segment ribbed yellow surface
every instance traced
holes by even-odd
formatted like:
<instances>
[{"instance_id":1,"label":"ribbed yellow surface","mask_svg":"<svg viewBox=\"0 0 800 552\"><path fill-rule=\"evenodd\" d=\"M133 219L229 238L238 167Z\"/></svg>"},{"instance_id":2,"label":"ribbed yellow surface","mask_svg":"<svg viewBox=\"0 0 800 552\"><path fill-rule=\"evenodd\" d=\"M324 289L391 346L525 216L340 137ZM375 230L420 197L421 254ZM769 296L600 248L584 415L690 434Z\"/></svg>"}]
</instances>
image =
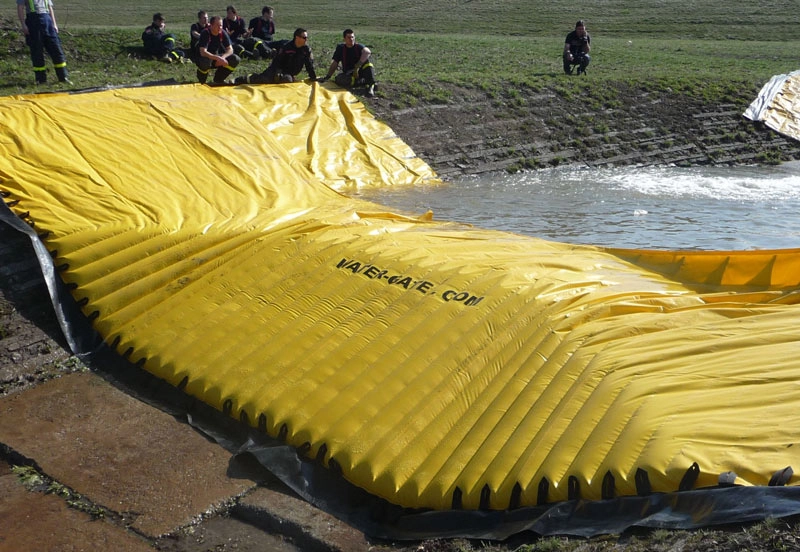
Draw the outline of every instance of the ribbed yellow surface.
<instances>
[{"instance_id":1,"label":"ribbed yellow surface","mask_svg":"<svg viewBox=\"0 0 800 552\"><path fill-rule=\"evenodd\" d=\"M684 252L609 250L551 242L389 213L379 206L346 198L323 184L347 187L416 183L436 176L347 92L296 85L212 88L197 85L119 90L87 94L5 98L0 101L0 186L13 210L43 232L62 274L104 338L150 371L213 406L300 447L329 464L333 459L349 481L394 503L412 507L450 508L458 496L465 508L506 508L512 503L535 504L544 478L550 502L568 498L567 481L574 477L584 498L600 498L603 478L613 474L616 494L634 494L636 469L646 470L654 491L673 491L694 461L702 470L697 485L714 485L720 472L735 471L740 484L760 485L796 459L800 405L800 335L796 302L800 285L800 251Z\"/></svg>"}]
</instances>

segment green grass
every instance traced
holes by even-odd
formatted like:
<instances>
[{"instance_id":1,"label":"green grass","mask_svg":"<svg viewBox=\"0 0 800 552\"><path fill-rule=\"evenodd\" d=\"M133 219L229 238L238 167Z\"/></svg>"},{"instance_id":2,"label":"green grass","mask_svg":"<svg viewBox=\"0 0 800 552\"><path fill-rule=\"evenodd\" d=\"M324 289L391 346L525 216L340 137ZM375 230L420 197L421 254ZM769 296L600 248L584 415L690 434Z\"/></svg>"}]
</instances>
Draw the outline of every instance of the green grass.
<instances>
[{"instance_id":1,"label":"green grass","mask_svg":"<svg viewBox=\"0 0 800 552\"><path fill-rule=\"evenodd\" d=\"M589 30L599 36L622 38L639 37L665 37L681 39L758 40L768 37L774 40L791 39L795 33L794 12L797 4L791 1L697 2L693 0L663 0L655 2L632 2L628 0L609 0L581 4L523 0L482 0L478 3L459 0L443 0L423 2L416 0L371 0L347 7L327 0L308 0L303 2L274 4L279 32L290 33L295 27L302 26L315 33L352 27L361 33L433 34L491 36L506 40L519 36L561 37L579 17L587 21ZM124 27L141 29L148 24L153 12L163 12L172 31L189 28L198 9L205 9L211 13L223 15L226 3L206 4L185 0L124 2L120 0L107 0L91 3L80 0L58 0L55 4L60 25L67 30L102 27ZM265 1L248 0L234 3L245 20L258 15ZM4 1L0 7L0 16L15 16L15 3Z\"/></svg>"},{"instance_id":2,"label":"green grass","mask_svg":"<svg viewBox=\"0 0 800 552\"><path fill-rule=\"evenodd\" d=\"M332 2L315 1L275 6L279 38L288 38L297 25L309 29L318 67L322 73L345 25L355 27L358 39L372 47L380 81L408 88L408 100L448 101L448 96L436 83L453 83L492 91L511 85L541 89L566 88L579 97L584 87L597 94L604 81L621 81L650 90L662 88L702 97L724 96L727 90L758 89L770 76L795 70L798 41L790 15L796 4L789 2L702 3L685 0L637 3L610 0L589 4L578 14L571 4L517 0L492 0L472 3L369 0L359 6L357 12L347 13ZM166 65L132 56L140 45L140 34L156 10L166 14L168 28L188 44L188 30L199 6L194 2L174 0L168 4L109 0L91 5L77 0L62 0L56 3L56 14L75 87L128 84L174 77L178 82L194 82L194 66ZM14 3L0 4L0 35L3 39L0 60L0 95L34 92L28 51L19 32ZM579 16L585 19L594 41L588 83L577 84L561 76L560 57L564 37ZM262 2L235 3L245 20L259 14ZM247 62L236 73L261 71L265 62ZM203 6L212 13L223 13L224 5Z\"/></svg>"}]
</instances>

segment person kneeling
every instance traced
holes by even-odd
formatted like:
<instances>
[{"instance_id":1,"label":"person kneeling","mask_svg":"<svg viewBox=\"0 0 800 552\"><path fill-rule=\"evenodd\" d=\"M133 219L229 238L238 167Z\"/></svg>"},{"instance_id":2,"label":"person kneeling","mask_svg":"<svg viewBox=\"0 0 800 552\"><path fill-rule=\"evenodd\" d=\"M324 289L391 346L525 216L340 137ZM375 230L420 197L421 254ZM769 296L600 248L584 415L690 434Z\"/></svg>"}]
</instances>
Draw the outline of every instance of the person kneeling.
<instances>
[{"instance_id":1,"label":"person kneeling","mask_svg":"<svg viewBox=\"0 0 800 552\"><path fill-rule=\"evenodd\" d=\"M369 98L374 96L375 76L374 67L370 59L371 55L370 49L360 43L356 43L353 29L345 29L343 33L344 42L337 45L327 75L321 78L319 82L324 82L333 76L341 63L342 72L335 77L336 84L344 88L350 88L361 85L366 86L366 94Z\"/></svg>"},{"instance_id":2,"label":"person kneeling","mask_svg":"<svg viewBox=\"0 0 800 552\"><path fill-rule=\"evenodd\" d=\"M223 83L239 64L241 60L233 51L233 44L228 34L222 27L222 18L218 16L213 16L210 21L209 27L201 32L198 44L199 56L197 60L197 80L202 84L206 83L208 74L212 68L216 67L213 82L218 84Z\"/></svg>"}]
</instances>

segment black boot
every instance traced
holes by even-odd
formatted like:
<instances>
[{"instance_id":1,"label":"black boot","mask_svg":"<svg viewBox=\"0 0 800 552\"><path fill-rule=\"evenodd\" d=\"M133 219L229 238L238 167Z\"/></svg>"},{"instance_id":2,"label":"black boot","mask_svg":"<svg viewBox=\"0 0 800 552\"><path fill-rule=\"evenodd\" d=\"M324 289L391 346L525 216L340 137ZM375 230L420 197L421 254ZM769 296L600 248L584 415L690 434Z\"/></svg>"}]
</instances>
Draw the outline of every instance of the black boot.
<instances>
[{"instance_id":1,"label":"black boot","mask_svg":"<svg viewBox=\"0 0 800 552\"><path fill-rule=\"evenodd\" d=\"M66 67L57 67L55 69L59 82L68 84L72 84L69 78L69 75Z\"/></svg>"},{"instance_id":2,"label":"black boot","mask_svg":"<svg viewBox=\"0 0 800 552\"><path fill-rule=\"evenodd\" d=\"M214 83L219 84L224 83L225 79L233 72L228 66L217 67L213 80Z\"/></svg>"}]
</instances>

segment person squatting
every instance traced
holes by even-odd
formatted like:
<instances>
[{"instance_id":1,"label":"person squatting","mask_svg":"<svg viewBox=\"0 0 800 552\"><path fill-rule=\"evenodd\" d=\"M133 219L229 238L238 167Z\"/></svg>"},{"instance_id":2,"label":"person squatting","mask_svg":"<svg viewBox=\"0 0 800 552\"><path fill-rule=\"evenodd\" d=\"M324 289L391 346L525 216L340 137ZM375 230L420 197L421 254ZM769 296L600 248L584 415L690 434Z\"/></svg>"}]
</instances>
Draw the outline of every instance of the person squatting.
<instances>
[{"instance_id":1,"label":"person squatting","mask_svg":"<svg viewBox=\"0 0 800 552\"><path fill-rule=\"evenodd\" d=\"M47 69L44 55L45 49L52 61L58 80L63 83L71 83L66 65L66 59L60 39L58 28L51 0L17 0L17 12L26 43L30 49L30 53L36 84L45 84L47 80Z\"/></svg>"},{"instance_id":2,"label":"person squatting","mask_svg":"<svg viewBox=\"0 0 800 552\"><path fill-rule=\"evenodd\" d=\"M578 65L577 75L586 74L586 69L590 62L590 58L589 53L591 48L590 44L591 40L590 36L586 30L584 20L579 20L576 24L575 29L566 36L563 54L563 62L564 72L569 75L572 74L573 65Z\"/></svg>"},{"instance_id":3,"label":"person squatting","mask_svg":"<svg viewBox=\"0 0 800 552\"><path fill-rule=\"evenodd\" d=\"M215 67L213 81L216 85L223 83L239 64L241 60L239 56L234 53L232 40L226 31L222 28L223 24L221 16L213 16L208 27L201 32L198 42L197 75L198 81L202 84L206 83L210 70Z\"/></svg>"}]
</instances>

